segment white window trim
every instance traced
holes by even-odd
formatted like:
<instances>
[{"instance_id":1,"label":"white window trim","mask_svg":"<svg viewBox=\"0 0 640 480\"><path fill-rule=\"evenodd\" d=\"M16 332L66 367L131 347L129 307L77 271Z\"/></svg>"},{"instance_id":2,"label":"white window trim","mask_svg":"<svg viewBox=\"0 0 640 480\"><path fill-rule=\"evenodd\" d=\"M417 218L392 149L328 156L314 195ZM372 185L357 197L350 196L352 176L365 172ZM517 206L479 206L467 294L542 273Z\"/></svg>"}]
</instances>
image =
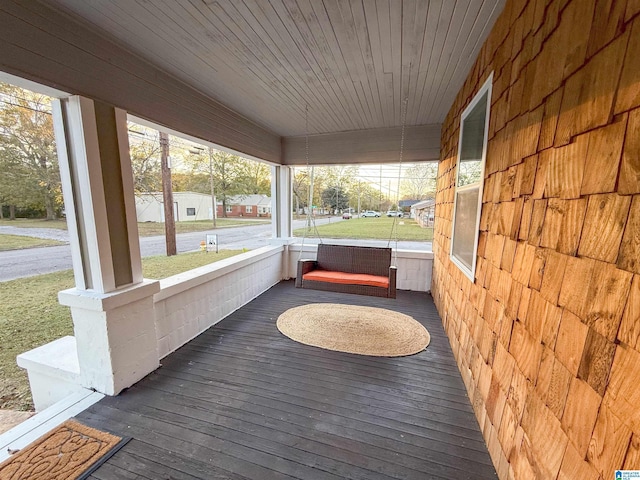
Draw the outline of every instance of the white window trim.
<instances>
[{"instance_id":1,"label":"white window trim","mask_svg":"<svg viewBox=\"0 0 640 480\"><path fill-rule=\"evenodd\" d=\"M477 253L479 237L479 230L482 207L483 192L488 142L489 121L490 117L492 89L493 71L469 104L461 114L457 161L456 168L456 177L454 197L454 202L449 259L474 283L477 260ZM479 102L486 92L487 96L487 108L485 114L485 123L483 144L481 176L479 182L458 187L460 168L460 158L463 134L463 128L465 119ZM471 270L453 254L455 227L455 222L457 209L458 193L473 189L478 188L478 204L475 231L475 236Z\"/></svg>"},{"instance_id":2,"label":"white window trim","mask_svg":"<svg viewBox=\"0 0 640 480\"><path fill-rule=\"evenodd\" d=\"M245 208L245 213L253 213L252 210L252 206L250 205L246 205Z\"/></svg>"}]
</instances>

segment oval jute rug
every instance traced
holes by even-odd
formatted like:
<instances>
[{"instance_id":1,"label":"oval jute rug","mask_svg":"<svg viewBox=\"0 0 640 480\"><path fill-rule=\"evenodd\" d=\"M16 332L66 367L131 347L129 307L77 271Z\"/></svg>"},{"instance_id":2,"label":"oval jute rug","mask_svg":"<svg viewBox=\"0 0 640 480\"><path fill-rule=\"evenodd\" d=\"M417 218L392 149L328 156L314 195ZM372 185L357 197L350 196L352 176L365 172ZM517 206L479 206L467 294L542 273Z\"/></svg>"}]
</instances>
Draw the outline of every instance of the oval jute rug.
<instances>
[{"instance_id":1,"label":"oval jute rug","mask_svg":"<svg viewBox=\"0 0 640 480\"><path fill-rule=\"evenodd\" d=\"M363 355L389 357L412 355L425 349L430 341L430 335L424 326L408 315L380 308L324 303L326 304L310 304L289 309L279 316L276 325L280 332L291 339L304 344L332 350Z\"/></svg>"}]
</instances>

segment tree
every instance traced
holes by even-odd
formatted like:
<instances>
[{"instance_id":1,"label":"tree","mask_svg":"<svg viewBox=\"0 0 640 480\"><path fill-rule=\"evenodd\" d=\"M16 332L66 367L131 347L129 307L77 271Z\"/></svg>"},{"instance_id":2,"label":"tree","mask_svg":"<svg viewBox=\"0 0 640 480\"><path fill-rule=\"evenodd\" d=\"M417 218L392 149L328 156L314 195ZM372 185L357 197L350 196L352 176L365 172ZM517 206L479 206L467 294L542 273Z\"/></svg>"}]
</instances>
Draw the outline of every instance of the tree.
<instances>
[{"instance_id":1,"label":"tree","mask_svg":"<svg viewBox=\"0 0 640 480\"><path fill-rule=\"evenodd\" d=\"M349 195L347 191L343 188L337 185L326 188L322 192L322 200L323 206L327 206L336 213L349 207Z\"/></svg>"},{"instance_id":2,"label":"tree","mask_svg":"<svg viewBox=\"0 0 640 480\"><path fill-rule=\"evenodd\" d=\"M437 173L438 166L437 163L419 163L409 167L405 172L401 184L401 188L402 196L407 199L418 200L423 200L433 196L435 193Z\"/></svg>"},{"instance_id":3,"label":"tree","mask_svg":"<svg viewBox=\"0 0 640 480\"><path fill-rule=\"evenodd\" d=\"M380 190L372 186L369 182L363 181L358 181L355 187L353 198L356 205L353 206L359 207L359 211L378 208L380 201Z\"/></svg>"},{"instance_id":4,"label":"tree","mask_svg":"<svg viewBox=\"0 0 640 480\"><path fill-rule=\"evenodd\" d=\"M222 202L223 209L223 216L226 217L226 208L230 197L238 195L245 195L244 186L241 180L243 172L243 166L240 157L223 151L214 150L212 161L214 183L216 198Z\"/></svg>"},{"instance_id":5,"label":"tree","mask_svg":"<svg viewBox=\"0 0 640 480\"><path fill-rule=\"evenodd\" d=\"M293 191L297 206L299 208L309 207L309 200L310 178L311 171L306 169L305 169L296 173L293 180ZM324 187L324 180L321 169L314 169L314 176L313 195L311 207L323 204L320 193Z\"/></svg>"},{"instance_id":6,"label":"tree","mask_svg":"<svg viewBox=\"0 0 640 480\"><path fill-rule=\"evenodd\" d=\"M458 174L458 184L460 186L478 182L481 180L482 170L482 161L464 161L460 162L460 170Z\"/></svg>"},{"instance_id":7,"label":"tree","mask_svg":"<svg viewBox=\"0 0 640 480\"><path fill-rule=\"evenodd\" d=\"M160 155L161 149L159 141L154 141L147 139L135 139L131 138L130 152L131 162L134 180L134 189L135 193L155 193L161 191L162 182L161 177Z\"/></svg>"},{"instance_id":8,"label":"tree","mask_svg":"<svg viewBox=\"0 0 640 480\"><path fill-rule=\"evenodd\" d=\"M2 205L9 205L9 219L15 219L15 205L24 206L28 198L38 196L34 190L38 185L34 182L29 180L28 171L20 160L11 149L4 149L0 144L0 169L3 173L0 177L0 218L3 218L3 212Z\"/></svg>"},{"instance_id":9,"label":"tree","mask_svg":"<svg viewBox=\"0 0 640 480\"><path fill-rule=\"evenodd\" d=\"M296 205L296 213L298 213L300 208L306 207L308 203L309 193L309 176L307 171L303 170L295 173L292 180L292 185L293 193Z\"/></svg>"},{"instance_id":10,"label":"tree","mask_svg":"<svg viewBox=\"0 0 640 480\"><path fill-rule=\"evenodd\" d=\"M172 172L174 190L179 191L191 191L211 195L211 179L212 175L216 200L221 201L223 208L223 217L227 215L226 210L230 197L254 194L270 194L271 188L271 175L270 168L265 164L225 152L192 144L181 156L182 172Z\"/></svg>"},{"instance_id":11,"label":"tree","mask_svg":"<svg viewBox=\"0 0 640 480\"><path fill-rule=\"evenodd\" d=\"M271 170L266 164L252 160L239 158L238 161L238 168L240 179L239 179L243 187L244 193L251 194L259 194L270 195L271 189Z\"/></svg>"},{"instance_id":12,"label":"tree","mask_svg":"<svg viewBox=\"0 0 640 480\"><path fill-rule=\"evenodd\" d=\"M336 185L344 188L347 190L351 190L357 183L358 167L352 166L332 166L322 168L315 170L318 172L319 176L323 178L326 185Z\"/></svg>"},{"instance_id":13,"label":"tree","mask_svg":"<svg viewBox=\"0 0 640 480\"><path fill-rule=\"evenodd\" d=\"M57 211L63 206L62 194L51 112L51 99L43 95L28 91L8 84L0 83L0 167L3 173L3 179L0 183L0 200L13 206L40 209L45 210L47 219L55 219Z\"/></svg>"},{"instance_id":14,"label":"tree","mask_svg":"<svg viewBox=\"0 0 640 480\"><path fill-rule=\"evenodd\" d=\"M226 208L226 201L229 196L239 195L260 194L269 195L271 190L271 174L270 169L266 164L252 160L246 159L226 152L213 149L212 158L209 158L208 149L193 146L183 158L183 166L186 172L182 174L173 173L177 190L187 190L206 194L210 194L210 176L213 172L216 197L223 202Z\"/></svg>"},{"instance_id":15,"label":"tree","mask_svg":"<svg viewBox=\"0 0 640 480\"><path fill-rule=\"evenodd\" d=\"M176 172L172 172L172 182L174 191L181 192L194 192L209 195L211 192L210 177L209 173Z\"/></svg>"}]
</instances>

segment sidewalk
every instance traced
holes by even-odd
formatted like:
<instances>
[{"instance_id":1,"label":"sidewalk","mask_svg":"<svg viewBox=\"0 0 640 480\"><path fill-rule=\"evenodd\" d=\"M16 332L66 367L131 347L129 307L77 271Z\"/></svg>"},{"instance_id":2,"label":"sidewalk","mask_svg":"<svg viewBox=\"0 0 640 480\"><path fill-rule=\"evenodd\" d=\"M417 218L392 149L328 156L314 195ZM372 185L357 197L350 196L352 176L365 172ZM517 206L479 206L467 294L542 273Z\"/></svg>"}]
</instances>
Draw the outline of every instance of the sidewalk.
<instances>
[{"instance_id":1,"label":"sidewalk","mask_svg":"<svg viewBox=\"0 0 640 480\"><path fill-rule=\"evenodd\" d=\"M67 243L69 242L69 236L67 230L51 228L36 228L24 227L4 226L0 226L0 234L3 234L32 237L59 241Z\"/></svg>"}]
</instances>

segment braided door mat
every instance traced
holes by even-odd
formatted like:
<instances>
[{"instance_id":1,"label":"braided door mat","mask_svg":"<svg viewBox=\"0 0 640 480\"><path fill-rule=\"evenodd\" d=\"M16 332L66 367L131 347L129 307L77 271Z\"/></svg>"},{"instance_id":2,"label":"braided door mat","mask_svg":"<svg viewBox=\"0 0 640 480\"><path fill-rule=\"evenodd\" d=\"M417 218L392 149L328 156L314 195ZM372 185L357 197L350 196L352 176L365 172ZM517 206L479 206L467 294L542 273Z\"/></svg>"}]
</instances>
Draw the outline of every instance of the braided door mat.
<instances>
[{"instance_id":1,"label":"braided door mat","mask_svg":"<svg viewBox=\"0 0 640 480\"><path fill-rule=\"evenodd\" d=\"M15 454L0 465L0 480L25 480L29 479L48 480L81 480L86 478L130 440L88 427L74 420L68 420Z\"/></svg>"}]
</instances>

